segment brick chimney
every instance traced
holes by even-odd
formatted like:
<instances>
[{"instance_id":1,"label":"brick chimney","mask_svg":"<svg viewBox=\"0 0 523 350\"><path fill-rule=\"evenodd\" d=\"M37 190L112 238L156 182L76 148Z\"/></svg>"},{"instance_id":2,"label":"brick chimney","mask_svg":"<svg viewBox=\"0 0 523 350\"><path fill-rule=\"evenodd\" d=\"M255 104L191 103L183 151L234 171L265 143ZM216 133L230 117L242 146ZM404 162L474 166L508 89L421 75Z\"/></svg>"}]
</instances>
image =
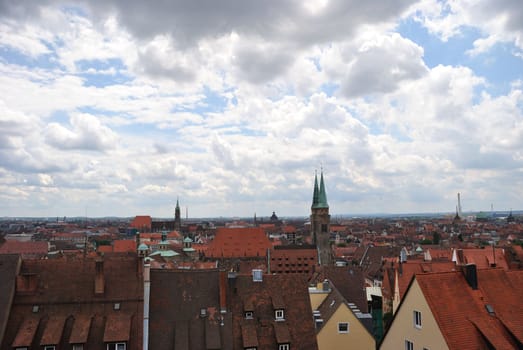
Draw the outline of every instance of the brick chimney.
<instances>
[{"instance_id":1,"label":"brick chimney","mask_svg":"<svg viewBox=\"0 0 523 350\"><path fill-rule=\"evenodd\" d=\"M97 257L95 261L95 290L94 288L95 295L100 296L104 294L105 279L104 276L104 262L103 257Z\"/></svg>"},{"instance_id":2,"label":"brick chimney","mask_svg":"<svg viewBox=\"0 0 523 350\"><path fill-rule=\"evenodd\" d=\"M473 290L477 290L478 288L477 270L475 264L467 264L463 266L463 272L466 280L470 286Z\"/></svg>"},{"instance_id":3,"label":"brick chimney","mask_svg":"<svg viewBox=\"0 0 523 350\"><path fill-rule=\"evenodd\" d=\"M17 293L24 294L33 294L36 292L38 284L38 275L33 273L23 273L25 274L18 275L16 278L16 289Z\"/></svg>"}]
</instances>

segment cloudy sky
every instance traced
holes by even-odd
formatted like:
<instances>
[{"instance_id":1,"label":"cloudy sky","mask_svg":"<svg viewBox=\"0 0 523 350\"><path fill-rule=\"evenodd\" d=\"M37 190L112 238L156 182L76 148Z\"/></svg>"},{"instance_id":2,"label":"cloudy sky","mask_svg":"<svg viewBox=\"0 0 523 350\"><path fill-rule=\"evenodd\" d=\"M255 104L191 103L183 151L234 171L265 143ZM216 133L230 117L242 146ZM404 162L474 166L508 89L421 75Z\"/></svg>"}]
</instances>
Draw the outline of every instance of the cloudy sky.
<instances>
[{"instance_id":1,"label":"cloudy sky","mask_svg":"<svg viewBox=\"0 0 523 350\"><path fill-rule=\"evenodd\" d=\"M523 210L523 7L520 0L388 0L240 1L234 0L148 1L136 0L60 1L0 0L0 216L130 216L146 214L156 217L172 217L177 197L189 217L220 216L268 216L274 211L281 216L309 215L315 171L323 167L331 214L392 213L454 211L460 191L464 210Z\"/></svg>"}]
</instances>

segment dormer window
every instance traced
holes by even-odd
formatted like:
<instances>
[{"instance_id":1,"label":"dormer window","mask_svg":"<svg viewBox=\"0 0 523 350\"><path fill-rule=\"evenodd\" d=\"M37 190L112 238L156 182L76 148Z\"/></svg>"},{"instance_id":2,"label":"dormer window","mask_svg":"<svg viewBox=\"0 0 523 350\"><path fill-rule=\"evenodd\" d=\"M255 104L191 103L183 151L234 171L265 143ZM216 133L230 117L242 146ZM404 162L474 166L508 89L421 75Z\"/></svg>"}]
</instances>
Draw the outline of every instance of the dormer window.
<instances>
[{"instance_id":1,"label":"dormer window","mask_svg":"<svg viewBox=\"0 0 523 350\"><path fill-rule=\"evenodd\" d=\"M282 309L277 309L279 310L275 310L275 317L276 321L283 321L284 319L284 310Z\"/></svg>"},{"instance_id":2,"label":"dormer window","mask_svg":"<svg viewBox=\"0 0 523 350\"><path fill-rule=\"evenodd\" d=\"M244 313L245 319L253 319L253 312L251 311L245 311L245 315Z\"/></svg>"},{"instance_id":3,"label":"dormer window","mask_svg":"<svg viewBox=\"0 0 523 350\"><path fill-rule=\"evenodd\" d=\"M107 344L107 350L126 350L126 343L122 342L117 342L119 343L111 343Z\"/></svg>"},{"instance_id":4,"label":"dormer window","mask_svg":"<svg viewBox=\"0 0 523 350\"><path fill-rule=\"evenodd\" d=\"M278 346L278 350L290 350L290 345L288 344L279 344Z\"/></svg>"}]
</instances>

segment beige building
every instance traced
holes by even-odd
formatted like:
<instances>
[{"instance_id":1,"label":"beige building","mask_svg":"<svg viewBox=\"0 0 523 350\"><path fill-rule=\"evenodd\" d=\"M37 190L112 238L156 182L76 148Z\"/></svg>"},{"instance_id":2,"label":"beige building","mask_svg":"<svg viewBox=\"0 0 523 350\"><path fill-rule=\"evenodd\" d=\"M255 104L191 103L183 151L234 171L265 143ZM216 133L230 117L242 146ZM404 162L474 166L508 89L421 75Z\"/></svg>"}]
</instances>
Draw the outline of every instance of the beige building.
<instances>
[{"instance_id":1,"label":"beige building","mask_svg":"<svg viewBox=\"0 0 523 350\"><path fill-rule=\"evenodd\" d=\"M381 345L380 349L403 349L408 350L421 349L436 349L440 350L449 349L427 302L423 294L417 281L414 279L404 300L397 312L393 322L386 335Z\"/></svg>"},{"instance_id":2,"label":"beige building","mask_svg":"<svg viewBox=\"0 0 523 350\"><path fill-rule=\"evenodd\" d=\"M309 293L315 321L317 342L320 350L352 349L367 350L375 349L376 345L373 337L369 330L372 326L372 319L370 314L361 313L354 304L347 302L335 287L327 280L309 288Z\"/></svg>"},{"instance_id":3,"label":"beige building","mask_svg":"<svg viewBox=\"0 0 523 350\"><path fill-rule=\"evenodd\" d=\"M474 264L460 266L460 271L426 273L416 274L412 280L398 308L391 325L380 345L380 349L430 350L441 349L523 349L523 324L522 320L523 308L521 301L523 297L523 271L505 271L499 268L492 268L477 270Z\"/></svg>"}]
</instances>

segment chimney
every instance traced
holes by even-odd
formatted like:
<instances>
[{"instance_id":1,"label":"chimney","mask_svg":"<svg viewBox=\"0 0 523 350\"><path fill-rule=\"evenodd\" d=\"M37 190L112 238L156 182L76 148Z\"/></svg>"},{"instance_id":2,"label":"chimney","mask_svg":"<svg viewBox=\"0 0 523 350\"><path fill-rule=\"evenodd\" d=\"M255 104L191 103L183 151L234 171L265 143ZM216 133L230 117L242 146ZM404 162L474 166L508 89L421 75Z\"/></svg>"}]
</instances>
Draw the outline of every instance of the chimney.
<instances>
[{"instance_id":1,"label":"chimney","mask_svg":"<svg viewBox=\"0 0 523 350\"><path fill-rule=\"evenodd\" d=\"M219 294L220 300L220 312L222 313L226 313L227 311L227 301L226 297L227 279L227 272L225 271L219 271L219 290L220 296Z\"/></svg>"},{"instance_id":2,"label":"chimney","mask_svg":"<svg viewBox=\"0 0 523 350\"><path fill-rule=\"evenodd\" d=\"M477 290L478 288L478 281L477 276L476 265L474 264L468 264L464 266L464 270L465 278L470 286L473 290Z\"/></svg>"},{"instance_id":3,"label":"chimney","mask_svg":"<svg viewBox=\"0 0 523 350\"><path fill-rule=\"evenodd\" d=\"M37 274L31 273L26 273L24 274L18 275L16 279L16 289L17 293L24 294L32 294L36 292L38 284L38 278Z\"/></svg>"},{"instance_id":4,"label":"chimney","mask_svg":"<svg viewBox=\"0 0 523 350\"><path fill-rule=\"evenodd\" d=\"M104 289L105 283L104 278L103 263L104 265L103 257L97 257L95 261L95 295L100 296L104 294Z\"/></svg>"},{"instance_id":5,"label":"chimney","mask_svg":"<svg viewBox=\"0 0 523 350\"><path fill-rule=\"evenodd\" d=\"M137 250L140 244L141 244L140 233L138 232L137 231L135 236L136 244L136 248Z\"/></svg>"},{"instance_id":6,"label":"chimney","mask_svg":"<svg viewBox=\"0 0 523 350\"><path fill-rule=\"evenodd\" d=\"M328 280L326 279L325 279L322 284L322 291L329 292L330 290L330 285Z\"/></svg>"},{"instance_id":7,"label":"chimney","mask_svg":"<svg viewBox=\"0 0 523 350\"><path fill-rule=\"evenodd\" d=\"M148 350L149 336L149 314L150 292L150 265L148 261L145 261L143 269L144 291L143 314L143 343L142 350Z\"/></svg>"}]
</instances>

